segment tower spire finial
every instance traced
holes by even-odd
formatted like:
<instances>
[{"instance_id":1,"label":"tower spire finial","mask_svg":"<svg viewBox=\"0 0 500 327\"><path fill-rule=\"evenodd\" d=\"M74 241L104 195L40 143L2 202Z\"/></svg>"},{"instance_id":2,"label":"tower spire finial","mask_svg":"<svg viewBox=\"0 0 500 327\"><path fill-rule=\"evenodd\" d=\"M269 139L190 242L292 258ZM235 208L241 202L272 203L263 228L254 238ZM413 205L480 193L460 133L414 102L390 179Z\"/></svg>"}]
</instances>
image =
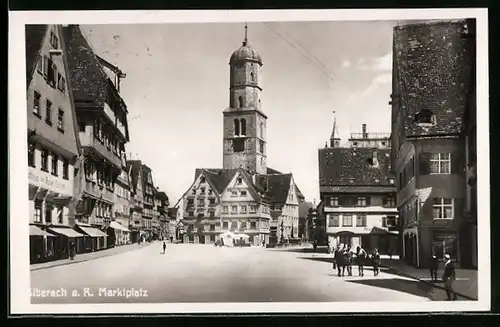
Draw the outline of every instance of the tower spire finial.
<instances>
[{"instance_id":1,"label":"tower spire finial","mask_svg":"<svg viewBox=\"0 0 500 327\"><path fill-rule=\"evenodd\" d=\"M339 136L338 129L336 122L336 111L333 111L334 118L333 125L332 133L330 137L330 147L338 147L339 145L340 140Z\"/></svg>"},{"instance_id":2,"label":"tower spire finial","mask_svg":"<svg viewBox=\"0 0 500 327\"><path fill-rule=\"evenodd\" d=\"M246 22L245 25L245 35L243 45L247 45L248 43L248 27Z\"/></svg>"}]
</instances>

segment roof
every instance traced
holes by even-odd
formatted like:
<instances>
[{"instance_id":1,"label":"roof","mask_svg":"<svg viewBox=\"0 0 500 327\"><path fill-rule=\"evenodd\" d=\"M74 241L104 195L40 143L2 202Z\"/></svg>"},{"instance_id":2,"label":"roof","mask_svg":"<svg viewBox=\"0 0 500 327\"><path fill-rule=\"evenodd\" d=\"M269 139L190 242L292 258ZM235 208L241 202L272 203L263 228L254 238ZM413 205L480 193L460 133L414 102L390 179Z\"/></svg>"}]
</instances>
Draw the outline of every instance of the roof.
<instances>
[{"instance_id":1,"label":"roof","mask_svg":"<svg viewBox=\"0 0 500 327\"><path fill-rule=\"evenodd\" d=\"M267 185L267 189L266 193L273 203L282 203L286 202L290 186L290 182L292 178L292 174L270 175L258 175L256 179L262 185Z\"/></svg>"},{"instance_id":2,"label":"roof","mask_svg":"<svg viewBox=\"0 0 500 327\"><path fill-rule=\"evenodd\" d=\"M26 69L27 87L30 84L37 62L38 55L42 46L44 38L48 29L48 25L25 25L25 34L26 46L25 50L26 64Z\"/></svg>"},{"instance_id":3,"label":"roof","mask_svg":"<svg viewBox=\"0 0 500 327\"><path fill-rule=\"evenodd\" d=\"M230 64L240 61L253 61L258 63L262 66L262 59L255 49L252 48L248 43L249 42L244 41L241 47L235 51L233 53L230 58Z\"/></svg>"},{"instance_id":4,"label":"roof","mask_svg":"<svg viewBox=\"0 0 500 327\"><path fill-rule=\"evenodd\" d=\"M267 167L267 174L282 174L282 172L276 170L271 168Z\"/></svg>"},{"instance_id":5,"label":"roof","mask_svg":"<svg viewBox=\"0 0 500 327\"><path fill-rule=\"evenodd\" d=\"M473 68L473 50L474 42L464 37L465 29L465 21L443 21L430 24L414 24L394 27L394 51L393 56L396 78L401 93L399 96L403 113L404 134L409 137L448 135L458 134L462 128L464 111L467 103L467 97L468 91L471 86L470 75ZM415 115L423 109L430 110L435 116L435 124L418 125L415 120Z\"/></svg>"},{"instance_id":6,"label":"roof","mask_svg":"<svg viewBox=\"0 0 500 327\"><path fill-rule=\"evenodd\" d=\"M329 186L395 186L388 180L395 179L391 171L390 162L390 149L353 148L327 148L319 150L319 181L320 187ZM373 166L370 162L373 156L375 150L378 165Z\"/></svg>"},{"instance_id":7,"label":"roof","mask_svg":"<svg viewBox=\"0 0 500 327\"><path fill-rule=\"evenodd\" d=\"M136 192L138 179L140 170L141 170L142 162L139 160L127 160L126 165L127 163L127 171L131 170L131 178L130 185L134 192Z\"/></svg>"},{"instance_id":8,"label":"roof","mask_svg":"<svg viewBox=\"0 0 500 327\"><path fill-rule=\"evenodd\" d=\"M165 202L169 202L169 199L167 195L164 191L159 191L157 192L156 193L156 197L161 201Z\"/></svg>"}]
</instances>

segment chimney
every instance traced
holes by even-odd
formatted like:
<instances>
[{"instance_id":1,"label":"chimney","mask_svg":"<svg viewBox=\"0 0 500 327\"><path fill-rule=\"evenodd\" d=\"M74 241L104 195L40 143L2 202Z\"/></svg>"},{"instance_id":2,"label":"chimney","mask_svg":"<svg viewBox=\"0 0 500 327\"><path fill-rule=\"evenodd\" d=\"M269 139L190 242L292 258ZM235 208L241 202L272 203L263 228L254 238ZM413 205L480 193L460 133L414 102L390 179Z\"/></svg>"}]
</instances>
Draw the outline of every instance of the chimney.
<instances>
[{"instance_id":1,"label":"chimney","mask_svg":"<svg viewBox=\"0 0 500 327\"><path fill-rule=\"evenodd\" d=\"M373 166L376 167L379 165L378 158L378 154L377 150L373 150L372 153L372 158Z\"/></svg>"},{"instance_id":2,"label":"chimney","mask_svg":"<svg viewBox=\"0 0 500 327\"><path fill-rule=\"evenodd\" d=\"M363 139L367 138L367 131L366 126L367 126L366 124L362 124L362 135Z\"/></svg>"}]
</instances>

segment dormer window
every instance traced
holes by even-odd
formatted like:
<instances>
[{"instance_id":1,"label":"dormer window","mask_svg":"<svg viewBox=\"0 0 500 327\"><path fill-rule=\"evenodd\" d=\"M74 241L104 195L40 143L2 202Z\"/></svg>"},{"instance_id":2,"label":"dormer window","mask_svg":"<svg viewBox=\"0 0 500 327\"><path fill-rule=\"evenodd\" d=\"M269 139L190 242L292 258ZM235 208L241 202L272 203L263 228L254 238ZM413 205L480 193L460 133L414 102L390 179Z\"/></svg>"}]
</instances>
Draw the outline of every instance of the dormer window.
<instances>
[{"instance_id":1,"label":"dormer window","mask_svg":"<svg viewBox=\"0 0 500 327\"><path fill-rule=\"evenodd\" d=\"M416 114L414 118L416 123L419 125L425 125L423 126L430 125L435 125L436 123L436 116L432 111L427 109L422 110Z\"/></svg>"}]
</instances>

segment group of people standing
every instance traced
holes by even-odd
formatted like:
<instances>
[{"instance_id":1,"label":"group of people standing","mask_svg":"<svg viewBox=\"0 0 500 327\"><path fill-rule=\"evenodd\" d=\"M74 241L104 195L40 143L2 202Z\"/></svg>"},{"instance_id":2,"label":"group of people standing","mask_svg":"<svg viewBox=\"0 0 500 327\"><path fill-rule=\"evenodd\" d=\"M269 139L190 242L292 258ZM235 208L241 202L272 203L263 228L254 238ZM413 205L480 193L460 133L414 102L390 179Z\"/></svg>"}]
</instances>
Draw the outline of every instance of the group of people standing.
<instances>
[{"instance_id":1,"label":"group of people standing","mask_svg":"<svg viewBox=\"0 0 500 327\"><path fill-rule=\"evenodd\" d=\"M357 246L356 251L357 252L353 252L350 245L343 245L345 246L338 245L337 248L329 252L333 252L334 261L333 262L333 269L337 269L338 274L339 278L345 276L346 271L348 276L352 276L352 265L357 263L358 269L358 275L363 278L364 274L364 266L367 260L371 259L373 267L374 276L377 276L379 273L380 260L380 255L377 248L375 248L370 258L367 253L361 246Z\"/></svg>"}]
</instances>

